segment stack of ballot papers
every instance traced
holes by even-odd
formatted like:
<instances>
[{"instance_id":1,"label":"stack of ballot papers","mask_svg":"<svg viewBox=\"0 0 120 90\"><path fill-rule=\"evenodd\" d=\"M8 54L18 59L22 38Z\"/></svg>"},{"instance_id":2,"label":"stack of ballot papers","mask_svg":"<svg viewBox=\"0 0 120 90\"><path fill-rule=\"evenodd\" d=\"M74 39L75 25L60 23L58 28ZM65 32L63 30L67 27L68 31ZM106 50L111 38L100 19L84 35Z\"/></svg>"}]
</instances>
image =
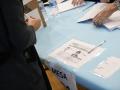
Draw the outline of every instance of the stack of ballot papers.
<instances>
[{"instance_id":1,"label":"stack of ballot papers","mask_svg":"<svg viewBox=\"0 0 120 90\"><path fill-rule=\"evenodd\" d=\"M85 15L81 17L78 21L79 22L88 21L86 20L91 20L100 12L107 6L107 3L100 3L96 4L92 7L90 9L87 13L83 14ZM104 26L110 30L113 30L117 28L120 28L120 11L119 10L115 12L103 23Z\"/></svg>"},{"instance_id":2,"label":"stack of ballot papers","mask_svg":"<svg viewBox=\"0 0 120 90\"><path fill-rule=\"evenodd\" d=\"M91 60L92 60L92 58L97 56L101 54L104 50L104 48L98 47L97 47L94 45L89 44L85 42L80 41L75 39L73 39L69 41L64 44L60 47L56 49L51 53L49 54L49 58L50 57L59 61L65 64L65 65L69 65L74 68L78 68L86 63Z\"/></svg>"},{"instance_id":3,"label":"stack of ballot papers","mask_svg":"<svg viewBox=\"0 0 120 90\"><path fill-rule=\"evenodd\" d=\"M64 12L75 8L77 7L84 6L86 4L84 3L83 3L79 5L75 6L72 4L72 0L67 0L69 1L66 1L62 3L58 4L58 13Z\"/></svg>"}]
</instances>

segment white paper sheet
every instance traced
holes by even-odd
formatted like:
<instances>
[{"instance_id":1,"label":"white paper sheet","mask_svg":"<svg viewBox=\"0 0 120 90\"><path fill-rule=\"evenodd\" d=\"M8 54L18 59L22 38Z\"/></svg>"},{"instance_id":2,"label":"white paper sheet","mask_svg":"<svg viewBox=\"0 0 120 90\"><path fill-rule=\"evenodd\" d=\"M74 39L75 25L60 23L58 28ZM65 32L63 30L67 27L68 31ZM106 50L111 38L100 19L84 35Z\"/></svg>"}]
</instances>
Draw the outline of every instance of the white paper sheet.
<instances>
[{"instance_id":1,"label":"white paper sheet","mask_svg":"<svg viewBox=\"0 0 120 90\"><path fill-rule=\"evenodd\" d=\"M26 14L29 16L31 16L37 19L40 19L40 16L37 8L33 10L30 12Z\"/></svg>"},{"instance_id":2,"label":"white paper sheet","mask_svg":"<svg viewBox=\"0 0 120 90\"><path fill-rule=\"evenodd\" d=\"M108 19L108 21L107 19L104 23L105 27L106 27L111 30L113 30L117 28L119 28L120 24L120 11L117 11L111 15Z\"/></svg>"},{"instance_id":3,"label":"white paper sheet","mask_svg":"<svg viewBox=\"0 0 120 90\"><path fill-rule=\"evenodd\" d=\"M58 48L49 55L49 56L54 58L60 61L65 64L72 66L76 68L78 68L90 60L94 57L101 53L104 49L99 47L94 50L90 53L88 53L89 51L95 47L96 46L83 42L82 42L78 40L73 39L69 41L62 46Z\"/></svg>"},{"instance_id":4,"label":"white paper sheet","mask_svg":"<svg viewBox=\"0 0 120 90\"><path fill-rule=\"evenodd\" d=\"M88 12L84 14L84 16L79 19L78 22L80 22L92 19L101 11L107 6L107 3L97 3L99 4L95 4ZM120 11L117 11L111 15L103 24L104 26L110 30L113 30L120 27L117 26L120 26L120 17L119 19L120 15Z\"/></svg>"},{"instance_id":5,"label":"white paper sheet","mask_svg":"<svg viewBox=\"0 0 120 90\"><path fill-rule=\"evenodd\" d=\"M93 18L101 11L104 9L107 4L105 3L99 3L94 5L93 5L90 10L86 13L85 13L83 17L82 17L77 21L80 22L85 21Z\"/></svg>"},{"instance_id":6,"label":"white paper sheet","mask_svg":"<svg viewBox=\"0 0 120 90\"><path fill-rule=\"evenodd\" d=\"M114 74L117 70L120 70L120 58L113 57L109 57L108 59L102 62L98 65L94 71L94 75L95 74L103 78L107 78Z\"/></svg>"},{"instance_id":7,"label":"white paper sheet","mask_svg":"<svg viewBox=\"0 0 120 90\"><path fill-rule=\"evenodd\" d=\"M24 5L32 1L33 0L23 0L23 3Z\"/></svg>"},{"instance_id":8,"label":"white paper sheet","mask_svg":"<svg viewBox=\"0 0 120 90\"><path fill-rule=\"evenodd\" d=\"M63 2L65 0L56 0L57 4L59 4Z\"/></svg>"},{"instance_id":9,"label":"white paper sheet","mask_svg":"<svg viewBox=\"0 0 120 90\"><path fill-rule=\"evenodd\" d=\"M82 5L75 6L72 4L72 0L67 0L69 1L66 1L62 3L58 4L58 13L59 13L69 10L73 9L80 6L84 6L86 4L84 3L80 4Z\"/></svg>"}]
</instances>

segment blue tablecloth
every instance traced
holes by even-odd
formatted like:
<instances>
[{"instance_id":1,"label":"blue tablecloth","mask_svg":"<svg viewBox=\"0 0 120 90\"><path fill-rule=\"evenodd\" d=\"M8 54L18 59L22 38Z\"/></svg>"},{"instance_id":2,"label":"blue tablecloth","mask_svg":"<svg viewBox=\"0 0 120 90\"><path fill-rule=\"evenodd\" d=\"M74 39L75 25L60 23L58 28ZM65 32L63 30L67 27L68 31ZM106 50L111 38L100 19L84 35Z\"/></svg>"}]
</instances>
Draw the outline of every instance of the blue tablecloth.
<instances>
[{"instance_id":1,"label":"blue tablecloth","mask_svg":"<svg viewBox=\"0 0 120 90\"><path fill-rule=\"evenodd\" d=\"M101 47L106 48L104 52L99 56L95 58L78 69L75 69L69 66L67 66L61 63L60 64L62 67L76 75L76 81L89 89L94 90L120 90L120 84L119 86L120 80L120 70L113 74L111 77L104 79L93 74L93 71L100 62L107 59L109 57L114 56L120 58L120 48L119 50L120 44L120 31L118 30L110 31L104 27L98 27L94 26L92 22L82 23L77 23L77 21L87 10L84 9L88 7L92 4L94 4L91 2L87 2L85 6L74 9L57 15L58 16L53 17L49 17L47 23L47 27L40 30L36 32L37 38L37 42L36 46L38 53L40 57L49 61L48 56L51 52L62 45L67 41L72 40L70 39L75 38L81 41L96 45L100 42L104 40L108 41ZM51 60L51 62L59 62L56 60Z\"/></svg>"}]
</instances>

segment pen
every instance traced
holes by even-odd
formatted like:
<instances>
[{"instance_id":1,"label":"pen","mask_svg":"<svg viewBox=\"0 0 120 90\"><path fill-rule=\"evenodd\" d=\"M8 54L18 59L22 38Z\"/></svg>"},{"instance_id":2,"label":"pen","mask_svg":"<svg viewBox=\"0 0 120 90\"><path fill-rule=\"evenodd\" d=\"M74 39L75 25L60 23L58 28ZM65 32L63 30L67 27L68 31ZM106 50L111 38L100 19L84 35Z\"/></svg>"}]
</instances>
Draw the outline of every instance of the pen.
<instances>
[{"instance_id":1,"label":"pen","mask_svg":"<svg viewBox=\"0 0 120 90\"><path fill-rule=\"evenodd\" d=\"M103 41L97 45L89 51L88 50L88 54L89 54L96 49L104 44L106 41L105 40Z\"/></svg>"}]
</instances>

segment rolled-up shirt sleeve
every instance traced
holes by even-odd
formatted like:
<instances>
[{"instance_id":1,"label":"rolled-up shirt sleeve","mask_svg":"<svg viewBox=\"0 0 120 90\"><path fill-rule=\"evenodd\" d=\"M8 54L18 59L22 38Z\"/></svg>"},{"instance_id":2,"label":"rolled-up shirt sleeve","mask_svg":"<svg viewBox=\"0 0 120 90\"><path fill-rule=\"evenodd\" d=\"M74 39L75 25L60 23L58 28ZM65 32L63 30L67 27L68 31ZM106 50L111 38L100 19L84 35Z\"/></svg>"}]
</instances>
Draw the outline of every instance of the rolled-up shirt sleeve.
<instances>
[{"instance_id":1,"label":"rolled-up shirt sleeve","mask_svg":"<svg viewBox=\"0 0 120 90\"><path fill-rule=\"evenodd\" d=\"M19 50L23 50L30 46L35 44L36 42L36 37L34 29L32 26L27 26L24 20L24 15L23 6L21 2L22 1L16 0L1 0L0 5L1 13L2 11L3 18L5 22L5 26L8 34L8 39L9 37L10 42L14 49Z\"/></svg>"}]
</instances>

